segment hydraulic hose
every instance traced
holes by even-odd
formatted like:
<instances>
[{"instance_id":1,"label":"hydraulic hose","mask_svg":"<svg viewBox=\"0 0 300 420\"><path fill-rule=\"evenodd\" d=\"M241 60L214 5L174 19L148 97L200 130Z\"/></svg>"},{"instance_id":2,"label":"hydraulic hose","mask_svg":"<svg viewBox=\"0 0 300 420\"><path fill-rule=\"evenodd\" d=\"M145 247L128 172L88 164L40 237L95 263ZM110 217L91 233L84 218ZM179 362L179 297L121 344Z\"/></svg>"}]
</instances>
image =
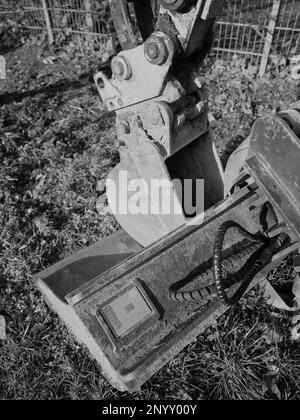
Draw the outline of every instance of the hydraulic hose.
<instances>
[{"instance_id":1,"label":"hydraulic hose","mask_svg":"<svg viewBox=\"0 0 300 420\"><path fill-rule=\"evenodd\" d=\"M177 302L182 302L203 301L209 297L213 297L217 295L217 291L214 280L213 266L199 273L199 272L192 273L186 278L178 283L172 285L168 291L168 296L170 300ZM262 245L257 243L253 244L247 246L238 252L228 257L221 262L224 269L229 269L239 263L241 259L245 259L248 258L260 249ZM239 281L240 277L237 275L231 275L224 279L225 288L229 288ZM190 290L182 290L182 283L185 285L197 280L202 283L206 283L204 286ZM243 269L243 273L247 270L246 265Z\"/></svg>"},{"instance_id":2,"label":"hydraulic hose","mask_svg":"<svg viewBox=\"0 0 300 420\"><path fill-rule=\"evenodd\" d=\"M254 278L271 260L273 256L285 243L288 239L288 235L284 233L274 238L270 239L262 234L255 235L249 232L237 223L232 221L228 221L221 226L218 231L214 246L212 266L206 270L199 273L192 273L187 277L181 281L171 286L168 291L168 295L169 299L175 302L189 302L198 301L206 302L210 298L217 296L225 303L230 306L234 305L239 301L246 291ZM224 259L223 258L223 245L226 233L230 229L234 229L251 243L240 251ZM239 271L223 276L222 271L227 271L231 267L247 257L247 261ZM207 281L204 286L190 290L180 290L189 283L196 280L202 282ZM239 283L239 287L231 297L226 294L229 288Z\"/></svg>"},{"instance_id":3,"label":"hydraulic hose","mask_svg":"<svg viewBox=\"0 0 300 420\"><path fill-rule=\"evenodd\" d=\"M270 262L273 256L284 244L289 239L285 232L274 238L270 239L261 235L254 235L246 230L237 223L232 221L230 221L223 224L218 231L214 246L213 259L213 267L215 283L218 297L224 302L230 306L234 305L239 301L246 291L254 278L262 269L265 266ZM222 274L222 261L223 259L222 254L224 239L226 234L229 229L235 229L248 239L253 242L259 243L264 246L261 254L251 267L239 278L237 278L235 282L240 282L240 285L233 295L229 297L226 292L228 285Z\"/></svg>"}]
</instances>

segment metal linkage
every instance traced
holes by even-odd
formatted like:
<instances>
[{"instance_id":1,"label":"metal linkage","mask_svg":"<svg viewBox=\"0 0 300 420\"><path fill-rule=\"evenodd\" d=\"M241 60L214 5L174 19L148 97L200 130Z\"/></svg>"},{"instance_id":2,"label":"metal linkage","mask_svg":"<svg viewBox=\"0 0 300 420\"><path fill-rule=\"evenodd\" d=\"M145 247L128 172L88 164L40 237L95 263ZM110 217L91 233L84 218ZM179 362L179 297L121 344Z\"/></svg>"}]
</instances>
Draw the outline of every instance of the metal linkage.
<instances>
[{"instance_id":1,"label":"metal linkage","mask_svg":"<svg viewBox=\"0 0 300 420\"><path fill-rule=\"evenodd\" d=\"M171 84L182 84L182 81L174 82L175 76L169 73L171 66L179 60L197 52L207 52L207 47L211 40L212 28L217 11L223 2L219 0L217 9L213 0L198 1L166 0L165 4L168 10L161 6L160 13L158 17L155 31L145 41L143 45L137 46L137 42L132 33L132 25L129 19L121 24L120 15L128 15L128 2L122 1L117 6L114 0L111 0L112 11L121 43L128 48L112 60L112 70L113 76L110 81L101 71L95 76L95 80L102 82L97 84L100 95L107 105L110 111L122 109L163 95L165 87ZM138 7L139 17L142 12L147 15L146 22L153 22L153 14L148 2L143 1ZM173 10L185 10L180 14L174 14ZM189 5L191 10L181 9ZM190 78L190 69L185 77ZM142 22L138 21L140 27L144 26ZM145 83L145 75L147 75L147 83ZM125 38L129 39L127 44Z\"/></svg>"}]
</instances>

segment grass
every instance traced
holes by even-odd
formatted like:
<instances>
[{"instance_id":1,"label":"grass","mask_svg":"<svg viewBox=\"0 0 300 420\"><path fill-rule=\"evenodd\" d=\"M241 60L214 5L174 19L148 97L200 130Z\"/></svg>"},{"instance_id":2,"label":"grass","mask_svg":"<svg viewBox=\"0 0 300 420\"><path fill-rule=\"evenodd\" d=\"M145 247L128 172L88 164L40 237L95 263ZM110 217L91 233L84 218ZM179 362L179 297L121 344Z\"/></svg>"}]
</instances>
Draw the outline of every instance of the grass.
<instances>
[{"instance_id":1,"label":"grass","mask_svg":"<svg viewBox=\"0 0 300 420\"><path fill-rule=\"evenodd\" d=\"M116 230L117 224L112 216L99 216L95 209L97 197L96 185L118 160L113 117L105 113L88 73L89 67L83 59L59 59L52 65L43 64L40 48L30 45L6 54L8 69L8 80L0 85L1 162L0 171L0 250L0 314L5 316L7 323L7 340L0 343L0 399L83 399L132 398L127 394L116 391L105 381L89 358L87 352L74 341L54 313L49 310L32 283L32 275L75 251L92 243ZM291 319L289 315L269 308L258 292L250 295L224 316L204 334L151 379L134 399L173 399L182 398L205 399L262 399L269 398L300 399L300 358L298 345L290 340ZM229 65L218 63L208 75L208 82L213 98L210 115L218 149L224 162L230 153L248 134L255 118L266 113L273 113L295 100L295 85L286 71L254 81L251 67L245 68L244 63L233 60ZM290 267L286 263L276 274L277 279L290 278ZM271 343L265 331L279 330L280 340ZM273 386L266 385L271 376Z\"/></svg>"}]
</instances>

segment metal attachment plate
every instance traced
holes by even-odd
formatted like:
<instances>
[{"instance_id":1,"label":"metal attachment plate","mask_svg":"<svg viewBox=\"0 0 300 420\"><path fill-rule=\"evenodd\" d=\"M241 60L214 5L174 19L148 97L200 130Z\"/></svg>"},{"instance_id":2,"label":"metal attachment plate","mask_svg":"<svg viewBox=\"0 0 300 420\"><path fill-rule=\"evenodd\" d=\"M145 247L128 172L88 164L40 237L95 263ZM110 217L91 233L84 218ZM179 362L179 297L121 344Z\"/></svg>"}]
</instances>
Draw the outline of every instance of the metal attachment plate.
<instances>
[{"instance_id":1,"label":"metal attachment plate","mask_svg":"<svg viewBox=\"0 0 300 420\"><path fill-rule=\"evenodd\" d=\"M128 289L123 290L120 295L107 302L101 307L99 308L99 312L107 323L112 332L115 337L122 337L129 333L132 330L136 328L150 317L156 313L155 309L145 295L138 286L133 286Z\"/></svg>"}]
</instances>

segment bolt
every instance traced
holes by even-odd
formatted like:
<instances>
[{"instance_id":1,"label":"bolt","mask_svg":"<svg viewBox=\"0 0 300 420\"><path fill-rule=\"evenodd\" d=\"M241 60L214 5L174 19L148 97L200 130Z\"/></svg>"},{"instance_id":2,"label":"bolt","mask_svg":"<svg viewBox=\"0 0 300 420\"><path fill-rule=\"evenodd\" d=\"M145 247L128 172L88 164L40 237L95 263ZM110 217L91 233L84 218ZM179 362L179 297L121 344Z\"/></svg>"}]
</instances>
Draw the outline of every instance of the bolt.
<instances>
[{"instance_id":1,"label":"bolt","mask_svg":"<svg viewBox=\"0 0 300 420\"><path fill-rule=\"evenodd\" d=\"M168 47L164 38L160 36L154 35L153 35L145 42L144 47L144 51L146 58L151 64L160 65L165 64L169 57L169 52Z\"/></svg>"},{"instance_id":2,"label":"bolt","mask_svg":"<svg viewBox=\"0 0 300 420\"><path fill-rule=\"evenodd\" d=\"M127 80L131 78L132 74L132 70L129 62L125 57L121 56L116 56L112 61L111 67L114 75L118 80Z\"/></svg>"},{"instance_id":3,"label":"bolt","mask_svg":"<svg viewBox=\"0 0 300 420\"><path fill-rule=\"evenodd\" d=\"M147 54L150 59L153 60L157 59L159 55L159 47L154 43L152 43L148 45L147 50Z\"/></svg>"},{"instance_id":4,"label":"bolt","mask_svg":"<svg viewBox=\"0 0 300 420\"><path fill-rule=\"evenodd\" d=\"M121 76L123 75L125 71L124 64L120 61L116 61L112 63L112 69L113 73L117 76Z\"/></svg>"}]
</instances>

